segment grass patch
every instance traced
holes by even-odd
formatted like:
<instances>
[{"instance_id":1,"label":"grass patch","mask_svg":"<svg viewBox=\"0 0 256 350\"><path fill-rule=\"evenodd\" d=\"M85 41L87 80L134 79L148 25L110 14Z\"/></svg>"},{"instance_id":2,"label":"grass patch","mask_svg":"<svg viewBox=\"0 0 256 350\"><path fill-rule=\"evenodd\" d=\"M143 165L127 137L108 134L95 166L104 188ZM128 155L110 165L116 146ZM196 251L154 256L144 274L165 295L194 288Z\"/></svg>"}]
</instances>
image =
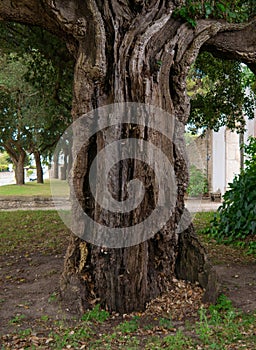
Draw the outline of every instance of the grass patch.
<instances>
[{"instance_id":1,"label":"grass patch","mask_svg":"<svg viewBox=\"0 0 256 350\"><path fill-rule=\"evenodd\" d=\"M51 253L57 253L63 250L63 246L67 244L67 238L69 234L69 231L58 215L57 211L52 210L46 211L40 210L32 211L26 210L28 211L0 211L0 230L1 250L1 254L10 254L31 253L37 251Z\"/></svg>"},{"instance_id":2,"label":"grass patch","mask_svg":"<svg viewBox=\"0 0 256 350\"><path fill-rule=\"evenodd\" d=\"M219 242L213 237L207 233L211 220L213 220L215 212L200 212L195 215L193 222L196 232L199 238L207 250L209 258L210 258L213 264L220 264L233 263L234 261L242 263L249 263L255 261L255 248L252 244L256 243L252 238L250 242L248 242L248 239L241 240L237 242L228 242L230 243ZM247 248L252 246L251 251Z\"/></svg>"},{"instance_id":3,"label":"grass patch","mask_svg":"<svg viewBox=\"0 0 256 350\"><path fill-rule=\"evenodd\" d=\"M15 185L17 184L10 185L0 186L0 197L22 196L27 197L33 196L37 197L51 197L52 195L51 191L50 182L49 180L45 180L44 184L40 184L33 182L29 182L24 185ZM51 180L51 182L55 187L55 192L56 194L57 192L60 197L68 196L69 193L68 186L65 186L66 181L56 180Z\"/></svg>"},{"instance_id":4,"label":"grass patch","mask_svg":"<svg viewBox=\"0 0 256 350\"><path fill-rule=\"evenodd\" d=\"M255 334L256 314L244 314L233 308L232 303L225 296L221 296L217 305L199 309L198 321L188 327L184 324L176 329L170 331L161 324L161 327L151 327L150 323L147 324L147 329L154 329L147 332L145 322L142 327L143 320L131 318L130 321L119 321L115 326L112 319L106 318L104 322L97 319L82 320L72 327L54 325L52 331L48 333L48 337L36 338L37 344L43 348L47 345L52 349L60 350L65 349L137 349L153 350L166 349L172 350L195 349L213 349L217 350L234 349L245 349L250 350L255 349ZM20 343L26 339L26 344L29 348L34 337L30 336L31 330L23 330L20 336ZM98 306L91 311L98 315ZM15 336L15 341L17 344L17 336Z\"/></svg>"},{"instance_id":5,"label":"grass patch","mask_svg":"<svg viewBox=\"0 0 256 350\"><path fill-rule=\"evenodd\" d=\"M119 323L111 332L98 334L95 333L95 329L92 324L86 323L79 327L75 331L71 331L72 341L63 343L63 336L60 343L56 342L51 344L53 349L61 349L61 346L65 346L72 345L76 350L84 346L90 349L116 349L120 348L129 349L180 349L217 349L221 350L234 348L235 349L241 348L254 349L256 315L246 315L234 309L231 302L225 296L221 296L216 306L212 306L208 309L202 307L199 311L199 321L187 329L185 326L175 332L168 332L168 327L165 329L161 323L162 334L146 335L140 325L137 318L133 318L129 321ZM82 339L80 337L82 328L85 332L86 337ZM73 342L74 337L78 343Z\"/></svg>"},{"instance_id":6,"label":"grass patch","mask_svg":"<svg viewBox=\"0 0 256 350\"><path fill-rule=\"evenodd\" d=\"M194 216L193 223L194 226L196 231L199 233L200 233L200 230L208 228L210 226L210 222L213 218L215 213L214 211L209 211L207 212L199 212Z\"/></svg>"},{"instance_id":7,"label":"grass patch","mask_svg":"<svg viewBox=\"0 0 256 350\"><path fill-rule=\"evenodd\" d=\"M97 304L94 308L83 315L82 318L83 321L91 321L102 322L106 321L109 317L109 312L101 309L99 304Z\"/></svg>"}]
</instances>

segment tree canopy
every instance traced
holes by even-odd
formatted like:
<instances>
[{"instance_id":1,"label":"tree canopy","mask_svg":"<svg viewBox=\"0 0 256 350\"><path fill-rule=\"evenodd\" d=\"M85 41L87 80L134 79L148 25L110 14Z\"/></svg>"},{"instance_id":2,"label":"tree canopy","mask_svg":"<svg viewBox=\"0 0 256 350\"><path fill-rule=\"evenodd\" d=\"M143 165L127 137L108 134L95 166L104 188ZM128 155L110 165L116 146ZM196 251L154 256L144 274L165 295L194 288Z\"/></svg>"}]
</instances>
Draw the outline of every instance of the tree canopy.
<instances>
[{"instance_id":1,"label":"tree canopy","mask_svg":"<svg viewBox=\"0 0 256 350\"><path fill-rule=\"evenodd\" d=\"M1 127L0 139L3 147L11 154L13 159L17 159L21 149L25 152L39 155L45 157L50 157L57 141L71 121L71 110L73 67L73 61L61 41L40 28L27 26L14 23L0 23L0 35L2 56L0 81L2 97L1 116L0 115ZM61 55L55 55L57 49Z\"/></svg>"},{"instance_id":2,"label":"tree canopy","mask_svg":"<svg viewBox=\"0 0 256 350\"><path fill-rule=\"evenodd\" d=\"M220 127L226 125L229 129L241 132L245 129L245 115L250 119L254 118L255 105L255 76L248 68L239 61L229 60L225 60L214 57L211 53L203 52L199 56L192 68L187 82L189 93L191 97L191 109L190 116L188 120L190 130L195 132L199 129L205 130L207 128L218 131Z\"/></svg>"}]
</instances>

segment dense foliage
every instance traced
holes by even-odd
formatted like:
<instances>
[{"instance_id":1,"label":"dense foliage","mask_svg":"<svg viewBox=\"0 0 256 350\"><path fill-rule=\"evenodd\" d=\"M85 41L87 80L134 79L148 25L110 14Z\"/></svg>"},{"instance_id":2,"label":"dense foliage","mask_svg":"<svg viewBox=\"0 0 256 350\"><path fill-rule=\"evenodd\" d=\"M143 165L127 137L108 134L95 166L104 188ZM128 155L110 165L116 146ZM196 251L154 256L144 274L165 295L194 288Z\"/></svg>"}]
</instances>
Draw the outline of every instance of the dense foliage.
<instances>
[{"instance_id":1,"label":"dense foliage","mask_svg":"<svg viewBox=\"0 0 256 350\"><path fill-rule=\"evenodd\" d=\"M230 22L241 22L248 21L251 17L255 15L256 11L256 4L255 0L218 0L220 1L212 0L185 0L179 9L176 10L175 14L179 16L195 27L198 19L203 18L207 18L224 19Z\"/></svg>"},{"instance_id":2,"label":"dense foliage","mask_svg":"<svg viewBox=\"0 0 256 350\"><path fill-rule=\"evenodd\" d=\"M0 172L3 171L8 171L9 169L9 165L11 162L11 161L7 153L8 152L3 152L1 153L0 154Z\"/></svg>"},{"instance_id":3,"label":"dense foliage","mask_svg":"<svg viewBox=\"0 0 256 350\"><path fill-rule=\"evenodd\" d=\"M71 121L71 113L70 115L72 96L73 66L73 61L64 44L58 39L43 29L14 23L0 23L0 34L2 58L1 63L2 68L0 85L5 94L9 94L8 98L12 100L12 106L20 111L20 115L19 122L22 119L26 132L27 143L30 142L30 148L37 147L42 153L50 148L57 142L58 138L64 131ZM9 119L15 119L16 114L12 112ZM16 99L17 91L19 91L20 99ZM4 125L8 122L5 115Z\"/></svg>"},{"instance_id":4,"label":"dense foliage","mask_svg":"<svg viewBox=\"0 0 256 350\"><path fill-rule=\"evenodd\" d=\"M245 125L244 114L249 118L254 118L255 100L255 76L246 66L237 61L223 60L214 57L209 53L203 51L199 56L191 70L189 77L187 81L189 94L191 97L191 111L188 123L191 132L195 132L199 129L205 130L208 128L218 132L220 127L225 125L230 129L240 132L244 130Z\"/></svg>"},{"instance_id":5,"label":"dense foliage","mask_svg":"<svg viewBox=\"0 0 256 350\"><path fill-rule=\"evenodd\" d=\"M215 237L219 241L231 242L251 236L255 234L256 226L256 192L255 188L256 180L256 138L250 138L250 141L248 145L244 147L247 158L245 162L246 168L238 175L234 178L233 182L229 184L230 188L223 196L224 202L220 207L211 224L211 227L208 232Z\"/></svg>"},{"instance_id":6,"label":"dense foliage","mask_svg":"<svg viewBox=\"0 0 256 350\"><path fill-rule=\"evenodd\" d=\"M190 168L189 177L189 185L187 191L188 195L194 197L201 196L208 192L207 180L205 174L199 169L195 166L193 164Z\"/></svg>"},{"instance_id":7,"label":"dense foliage","mask_svg":"<svg viewBox=\"0 0 256 350\"><path fill-rule=\"evenodd\" d=\"M0 63L1 70L0 75L0 146L7 151L15 163L15 158L18 162L20 152L37 154L45 159L50 156L60 136L71 122L71 113L73 70L74 63L64 43L46 31L40 28L13 23L0 23L0 39L1 45L0 50L1 54Z\"/></svg>"}]
</instances>

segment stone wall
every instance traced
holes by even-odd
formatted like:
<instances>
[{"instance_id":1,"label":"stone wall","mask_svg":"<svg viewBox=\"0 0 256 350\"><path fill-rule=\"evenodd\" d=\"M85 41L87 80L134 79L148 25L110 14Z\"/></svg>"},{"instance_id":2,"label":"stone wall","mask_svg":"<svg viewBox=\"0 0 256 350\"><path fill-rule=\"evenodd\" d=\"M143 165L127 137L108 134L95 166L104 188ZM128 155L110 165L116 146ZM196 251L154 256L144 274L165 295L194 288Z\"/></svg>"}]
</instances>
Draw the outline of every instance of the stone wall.
<instances>
[{"instance_id":1,"label":"stone wall","mask_svg":"<svg viewBox=\"0 0 256 350\"><path fill-rule=\"evenodd\" d=\"M194 165L199 169L207 176L208 179L209 189L210 192L212 188L211 183L212 185L212 163L211 159L212 151L212 133L213 132L209 131L203 136L201 136L194 138L194 140L187 145L187 152L190 165Z\"/></svg>"},{"instance_id":2,"label":"stone wall","mask_svg":"<svg viewBox=\"0 0 256 350\"><path fill-rule=\"evenodd\" d=\"M7 197L0 197L0 210L23 209L41 209L39 208L46 209L55 209L55 207L56 199L54 202L52 198L46 197L27 197L21 196L23 197L17 197L9 196ZM61 198L57 201L58 209L60 205L63 205L63 207L67 207L69 204L69 200L68 202L66 198Z\"/></svg>"}]
</instances>

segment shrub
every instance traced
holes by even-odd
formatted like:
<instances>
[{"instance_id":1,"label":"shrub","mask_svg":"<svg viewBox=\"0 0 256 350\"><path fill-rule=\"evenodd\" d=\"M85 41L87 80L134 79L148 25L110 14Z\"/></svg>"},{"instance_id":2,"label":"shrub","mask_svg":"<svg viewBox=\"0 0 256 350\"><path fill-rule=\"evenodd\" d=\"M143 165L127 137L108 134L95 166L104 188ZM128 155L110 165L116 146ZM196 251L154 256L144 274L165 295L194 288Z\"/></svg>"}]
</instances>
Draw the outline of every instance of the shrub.
<instances>
[{"instance_id":1,"label":"shrub","mask_svg":"<svg viewBox=\"0 0 256 350\"><path fill-rule=\"evenodd\" d=\"M256 138L250 138L248 146L244 146L245 155L247 156L247 160L245 162L246 167L239 175L235 176L233 182L229 184L230 189L223 195L224 202L219 208L214 218L211 223L211 227L208 232L219 241L232 242L238 239L243 239L255 233L256 225Z\"/></svg>"},{"instance_id":2,"label":"shrub","mask_svg":"<svg viewBox=\"0 0 256 350\"><path fill-rule=\"evenodd\" d=\"M7 153L8 152L0 152L0 169L1 173L3 171L8 171L9 169L9 164L11 161Z\"/></svg>"},{"instance_id":3,"label":"shrub","mask_svg":"<svg viewBox=\"0 0 256 350\"><path fill-rule=\"evenodd\" d=\"M207 179L203 172L195 166L193 164L190 168L190 172L189 185L187 191L188 195L194 197L201 196L206 193L207 193L208 189L207 188Z\"/></svg>"}]
</instances>

